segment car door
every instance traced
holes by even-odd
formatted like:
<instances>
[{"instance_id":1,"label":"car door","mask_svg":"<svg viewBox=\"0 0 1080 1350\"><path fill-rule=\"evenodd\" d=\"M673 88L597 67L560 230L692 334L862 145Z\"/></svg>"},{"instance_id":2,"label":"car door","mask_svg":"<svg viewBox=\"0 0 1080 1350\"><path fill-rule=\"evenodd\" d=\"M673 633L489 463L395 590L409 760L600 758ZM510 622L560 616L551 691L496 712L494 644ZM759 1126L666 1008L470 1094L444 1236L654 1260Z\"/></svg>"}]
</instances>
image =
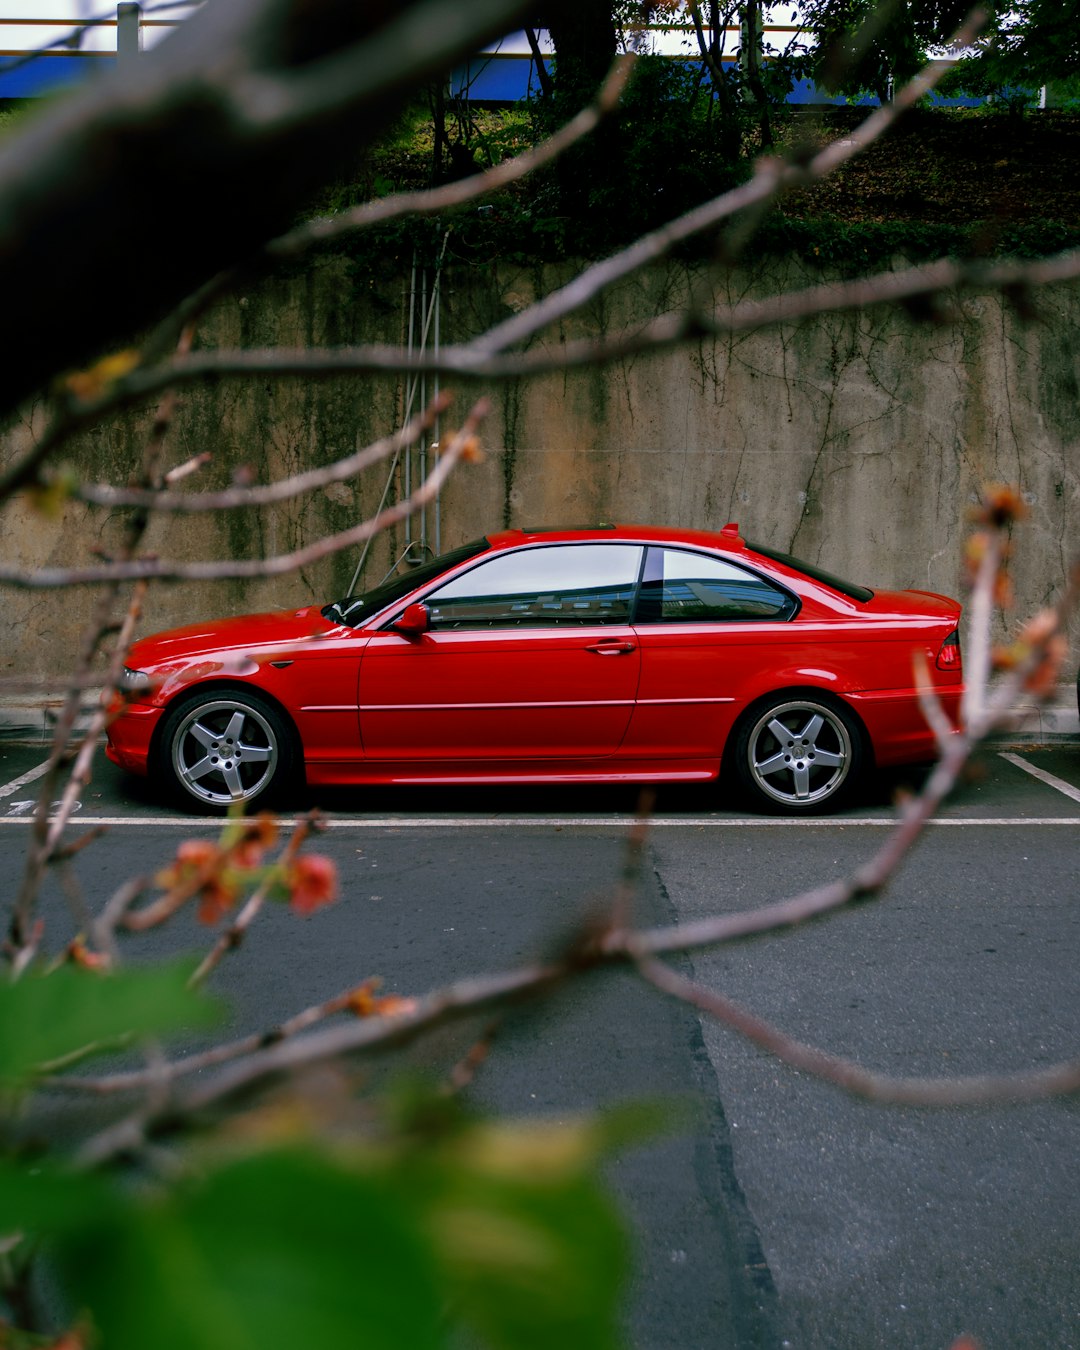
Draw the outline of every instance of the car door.
<instances>
[{"instance_id":1,"label":"car door","mask_svg":"<svg viewBox=\"0 0 1080 1350\"><path fill-rule=\"evenodd\" d=\"M676 759L716 757L723 745L746 677L791 643L788 621L798 609L797 599L756 572L712 554L672 547L649 547L634 626L641 648L642 667L635 713L625 741L626 754Z\"/></svg>"},{"instance_id":2,"label":"car door","mask_svg":"<svg viewBox=\"0 0 1080 1350\"><path fill-rule=\"evenodd\" d=\"M585 543L534 546L496 554L421 596L430 610L430 629L412 639L387 627L373 635L362 657L359 682L359 716L365 759L463 762L600 758L614 754L622 741L632 713L640 666L639 642L630 621L645 550L637 544Z\"/></svg>"}]
</instances>

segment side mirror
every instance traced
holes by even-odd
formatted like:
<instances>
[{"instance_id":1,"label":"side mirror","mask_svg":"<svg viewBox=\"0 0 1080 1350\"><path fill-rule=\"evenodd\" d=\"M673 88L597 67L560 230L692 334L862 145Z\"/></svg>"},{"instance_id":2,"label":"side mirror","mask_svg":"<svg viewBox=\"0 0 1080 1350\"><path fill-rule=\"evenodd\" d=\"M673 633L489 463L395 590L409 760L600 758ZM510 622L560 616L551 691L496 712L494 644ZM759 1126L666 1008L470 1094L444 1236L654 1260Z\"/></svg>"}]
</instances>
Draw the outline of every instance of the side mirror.
<instances>
[{"instance_id":1,"label":"side mirror","mask_svg":"<svg viewBox=\"0 0 1080 1350\"><path fill-rule=\"evenodd\" d=\"M418 638L430 628L430 612L428 606L421 602L414 602L406 607L402 614L391 625L392 629L411 639Z\"/></svg>"}]
</instances>

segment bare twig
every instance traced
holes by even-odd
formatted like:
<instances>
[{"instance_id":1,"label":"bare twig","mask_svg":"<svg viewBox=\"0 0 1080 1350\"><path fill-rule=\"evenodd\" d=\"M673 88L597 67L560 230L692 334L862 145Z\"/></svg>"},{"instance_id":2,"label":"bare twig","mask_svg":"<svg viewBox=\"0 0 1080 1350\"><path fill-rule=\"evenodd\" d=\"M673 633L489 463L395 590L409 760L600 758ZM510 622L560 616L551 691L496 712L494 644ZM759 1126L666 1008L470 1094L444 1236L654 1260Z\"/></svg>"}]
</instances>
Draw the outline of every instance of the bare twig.
<instances>
[{"instance_id":1,"label":"bare twig","mask_svg":"<svg viewBox=\"0 0 1080 1350\"><path fill-rule=\"evenodd\" d=\"M473 451L479 426L490 409L487 399L476 404L459 432L449 439L437 463L413 494L356 526L284 555L246 561L183 564L164 560L147 559L71 569L41 569L30 572L12 568L0 567L0 582L31 589L38 589L139 580L211 580L267 578L286 574L359 544L409 517L436 497L460 459Z\"/></svg>"},{"instance_id":2,"label":"bare twig","mask_svg":"<svg viewBox=\"0 0 1080 1350\"><path fill-rule=\"evenodd\" d=\"M855 1062L795 1040L731 1000L680 975L661 962L644 957L636 964L643 977L663 992L701 1010L794 1069L803 1071L863 1099L885 1104L915 1106L981 1106L1032 1101L1080 1092L1080 1060L1066 1061L1044 1069L997 1075L980 1074L956 1078L900 1078L871 1072Z\"/></svg>"},{"instance_id":3,"label":"bare twig","mask_svg":"<svg viewBox=\"0 0 1080 1350\"><path fill-rule=\"evenodd\" d=\"M502 380L602 365L636 354L663 350L707 336L726 337L827 314L859 311L936 296L948 292L1003 292L1046 286L1080 277L1080 251L1069 251L1046 259L985 261L948 259L847 282L829 282L763 299L705 309L698 304L614 336L575 340L523 352L508 352L489 346L490 332L472 344L443 346L437 355L407 357L397 346L374 344L362 347L222 350L194 353L118 379L105 394L71 411L68 421L40 441L32 465L12 469L12 488L34 481L43 460L68 435L109 414L167 388L230 377L321 378L362 373L443 375L464 380ZM533 336L545 325L539 322L520 337ZM538 306L522 312L523 316L536 316ZM0 498L5 484L0 477Z\"/></svg>"},{"instance_id":4,"label":"bare twig","mask_svg":"<svg viewBox=\"0 0 1080 1350\"><path fill-rule=\"evenodd\" d=\"M207 1082L175 1096L170 1105L149 1119L142 1113L113 1125L85 1143L78 1158L82 1166L97 1166L122 1153L140 1147L156 1124L202 1112L294 1069L349 1054L386 1050L411 1043L428 1031L474 1013L502 1008L528 997L534 997L565 979L567 968L557 963L551 965L526 967L505 974L458 982L417 1001L416 1011L389 1017L370 1017L349 1025L324 1029L262 1049L225 1068Z\"/></svg>"},{"instance_id":5,"label":"bare twig","mask_svg":"<svg viewBox=\"0 0 1080 1350\"><path fill-rule=\"evenodd\" d=\"M967 726L977 725L985 717L991 662L991 624L995 582L1002 559L1002 543L999 532L985 532L985 550L980 561L972 596L969 632L970 636L965 655L966 681L963 704L963 719Z\"/></svg>"},{"instance_id":6,"label":"bare twig","mask_svg":"<svg viewBox=\"0 0 1080 1350\"><path fill-rule=\"evenodd\" d=\"M633 57L621 57L614 64L595 101L540 144L477 175L425 191L395 194L364 204L334 216L308 221L267 244L262 257L269 261L292 259L323 243L377 224L412 215L431 214L464 204L517 182L561 156L565 150L589 135L616 108L633 65ZM259 269L259 258L244 266L243 272L229 271L220 273L183 302L146 345L143 359L153 359L169 346L177 323L189 323L200 317L217 298L235 288L241 278Z\"/></svg>"},{"instance_id":7,"label":"bare twig","mask_svg":"<svg viewBox=\"0 0 1080 1350\"><path fill-rule=\"evenodd\" d=\"M13 909L9 933L11 944L18 949L30 931L31 917L44 872L56 852L82 786L89 781L91 759L108 716L108 708L118 684L129 641L140 612L146 588L143 582L136 583L114 646L97 710L84 734L53 820L49 818L62 765L66 763L69 745L81 706L82 682L112 627L112 614L120 586L120 578L111 579L97 601L75 667L76 680L67 693L56 727L47 769L41 785L23 877ZM170 391L161 399L143 455L142 482L148 488L161 487L164 442L175 409L176 395ZM148 528L150 517L146 509L138 509L128 519L118 553L121 558L132 558ZM189 352L194 332L185 328L178 343L181 354Z\"/></svg>"},{"instance_id":8,"label":"bare twig","mask_svg":"<svg viewBox=\"0 0 1080 1350\"><path fill-rule=\"evenodd\" d=\"M577 973L600 965L633 963L666 992L703 1008L799 1068L807 1069L860 1095L911 1105L973 1105L1032 1100L1080 1091L1080 1061L1068 1061L1037 1071L998 1076L978 1075L955 1079L895 1079L870 1073L852 1064L792 1041L723 998L693 986L653 959L653 950L686 950L701 944L692 926L668 930L670 941L657 940L656 935L616 934L587 966L576 949L565 961L525 967L501 974L457 982L416 1001L416 1010L321 1030L246 1052L251 1040L212 1052L218 1064L226 1057L240 1059L201 1085L170 1097L157 1113L138 1112L89 1140L79 1155L83 1166L98 1166L120 1153L141 1147L154 1129L225 1104L233 1098L301 1068L344 1056L377 1053L404 1046L449 1023L551 993ZM70 1083L70 1089L103 1094L143 1087L148 1077L143 1073ZM201 1056L168 1067L172 1078L210 1064ZM47 1085L65 1091L63 1079Z\"/></svg>"},{"instance_id":9,"label":"bare twig","mask_svg":"<svg viewBox=\"0 0 1080 1350\"><path fill-rule=\"evenodd\" d=\"M146 507L164 513L192 513L276 504L348 479L389 458L426 435L452 403L452 396L445 393L436 398L401 430L333 463L263 485L234 487L220 491L197 494L161 492L156 493L132 488L116 488L106 484L84 484L73 489L72 496L87 503L109 507ZM199 467L210 456L200 456L166 476L169 482Z\"/></svg>"},{"instance_id":10,"label":"bare twig","mask_svg":"<svg viewBox=\"0 0 1080 1350\"><path fill-rule=\"evenodd\" d=\"M130 879L115 891L91 926L91 935L94 945L108 954L113 965L118 962L119 954L115 934L124 917L153 884L152 876L142 875Z\"/></svg>"},{"instance_id":11,"label":"bare twig","mask_svg":"<svg viewBox=\"0 0 1080 1350\"><path fill-rule=\"evenodd\" d=\"M168 1066L168 1074L173 1079L183 1078L232 1061L292 1038L337 1014L349 1010L355 998L355 990L351 988L307 1008L267 1030L237 1039L171 1062ZM37 1085L43 1089L69 1095L110 1096L139 1090L145 1086L145 1070L136 1070L95 1077L60 1076L44 1078Z\"/></svg>"},{"instance_id":12,"label":"bare twig","mask_svg":"<svg viewBox=\"0 0 1080 1350\"><path fill-rule=\"evenodd\" d=\"M457 207L511 185L558 158L565 150L590 134L616 108L632 68L633 57L622 57L615 62L595 101L544 142L481 173L433 189L395 194L368 202L334 216L310 220L267 244L261 259L271 262L296 258L321 244L378 224L384 224L408 215L426 215ZM189 322L202 315L216 299L236 288L242 278L259 270L261 260L256 258L239 271L221 272L182 303L158 333L152 336L144 351L148 360L161 354L177 322Z\"/></svg>"},{"instance_id":13,"label":"bare twig","mask_svg":"<svg viewBox=\"0 0 1080 1350\"><path fill-rule=\"evenodd\" d=\"M497 1019L489 1023L482 1034L469 1048L465 1054L452 1066L442 1090L447 1095L459 1094L472 1085L480 1069L486 1062L489 1057L494 1040L501 1022Z\"/></svg>"},{"instance_id":14,"label":"bare twig","mask_svg":"<svg viewBox=\"0 0 1080 1350\"><path fill-rule=\"evenodd\" d=\"M944 754L956 730L945 711L930 676L928 664L924 653L919 651L914 654L913 671L919 706L934 735L939 758Z\"/></svg>"},{"instance_id":15,"label":"bare twig","mask_svg":"<svg viewBox=\"0 0 1080 1350\"><path fill-rule=\"evenodd\" d=\"M91 82L49 108L0 148L0 192L7 206L0 227L0 272L7 319L22 334L0 369L0 408L6 413L52 378L156 323L205 279L234 267L295 222L312 193L338 173L352 151L372 142L425 80L441 77L461 58L519 25L529 0L397 0L391 5L357 5L349 0L322 0L316 24L301 0L232 0L227 5L206 5L171 36L114 77ZM65 323L57 325L40 300L39 281L54 254L56 221L78 220L81 265L65 277ZM117 225L135 212L155 224L154 250L117 250ZM215 229L206 228L204 201L217 202Z\"/></svg>"},{"instance_id":16,"label":"bare twig","mask_svg":"<svg viewBox=\"0 0 1080 1350\"><path fill-rule=\"evenodd\" d=\"M110 717L110 705L118 684L136 623L140 619L147 588L146 582L137 582L133 588L132 596L111 656L96 709L83 733L83 737L58 804L48 806L51 816L47 839L50 855L57 852L60 839L69 822L79 794L90 782L93 756ZM49 798L42 794L42 802L48 802Z\"/></svg>"}]
</instances>

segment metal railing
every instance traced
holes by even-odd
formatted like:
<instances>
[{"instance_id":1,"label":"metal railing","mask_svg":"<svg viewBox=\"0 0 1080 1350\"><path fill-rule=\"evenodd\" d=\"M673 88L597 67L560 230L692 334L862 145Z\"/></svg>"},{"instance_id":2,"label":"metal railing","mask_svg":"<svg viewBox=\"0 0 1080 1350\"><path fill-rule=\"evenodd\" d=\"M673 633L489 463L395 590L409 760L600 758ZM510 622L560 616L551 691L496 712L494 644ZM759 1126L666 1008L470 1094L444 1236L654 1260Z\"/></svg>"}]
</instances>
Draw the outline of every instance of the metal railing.
<instances>
[{"instance_id":1,"label":"metal railing","mask_svg":"<svg viewBox=\"0 0 1080 1350\"><path fill-rule=\"evenodd\" d=\"M35 97L78 81L93 70L131 59L185 20L202 0L183 0L146 6L131 0L121 0L114 11L89 18L46 14L32 17L2 11L12 5L10 0L0 0L0 98Z\"/></svg>"}]
</instances>

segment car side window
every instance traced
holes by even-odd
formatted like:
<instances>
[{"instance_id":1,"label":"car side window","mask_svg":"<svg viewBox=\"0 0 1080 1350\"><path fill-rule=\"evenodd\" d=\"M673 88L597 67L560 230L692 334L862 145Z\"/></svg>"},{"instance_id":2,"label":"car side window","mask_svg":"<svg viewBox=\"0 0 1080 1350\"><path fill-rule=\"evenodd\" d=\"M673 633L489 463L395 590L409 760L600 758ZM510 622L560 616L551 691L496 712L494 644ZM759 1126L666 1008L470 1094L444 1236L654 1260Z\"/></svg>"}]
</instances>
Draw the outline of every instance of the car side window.
<instances>
[{"instance_id":1,"label":"car side window","mask_svg":"<svg viewBox=\"0 0 1080 1350\"><path fill-rule=\"evenodd\" d=\"M641 568L643 547L629 544L583 544L531 548L504 554L476 566L425 597L430 611L430 625L435 630L598 625L629 622Z\"/></svg>"},{"instance_id":2,"label":"car side window","mask_svg":"<svg viewBox=\"0 0 1080 1350\"><path fill-rule=\"evenodd\" d=\"M676 549L651 548L642 589L637 622L656 623L776 619L785 620L795 613L798 604L793 597L756 573L714 556Z\"/></svg>"}]
</instances>

